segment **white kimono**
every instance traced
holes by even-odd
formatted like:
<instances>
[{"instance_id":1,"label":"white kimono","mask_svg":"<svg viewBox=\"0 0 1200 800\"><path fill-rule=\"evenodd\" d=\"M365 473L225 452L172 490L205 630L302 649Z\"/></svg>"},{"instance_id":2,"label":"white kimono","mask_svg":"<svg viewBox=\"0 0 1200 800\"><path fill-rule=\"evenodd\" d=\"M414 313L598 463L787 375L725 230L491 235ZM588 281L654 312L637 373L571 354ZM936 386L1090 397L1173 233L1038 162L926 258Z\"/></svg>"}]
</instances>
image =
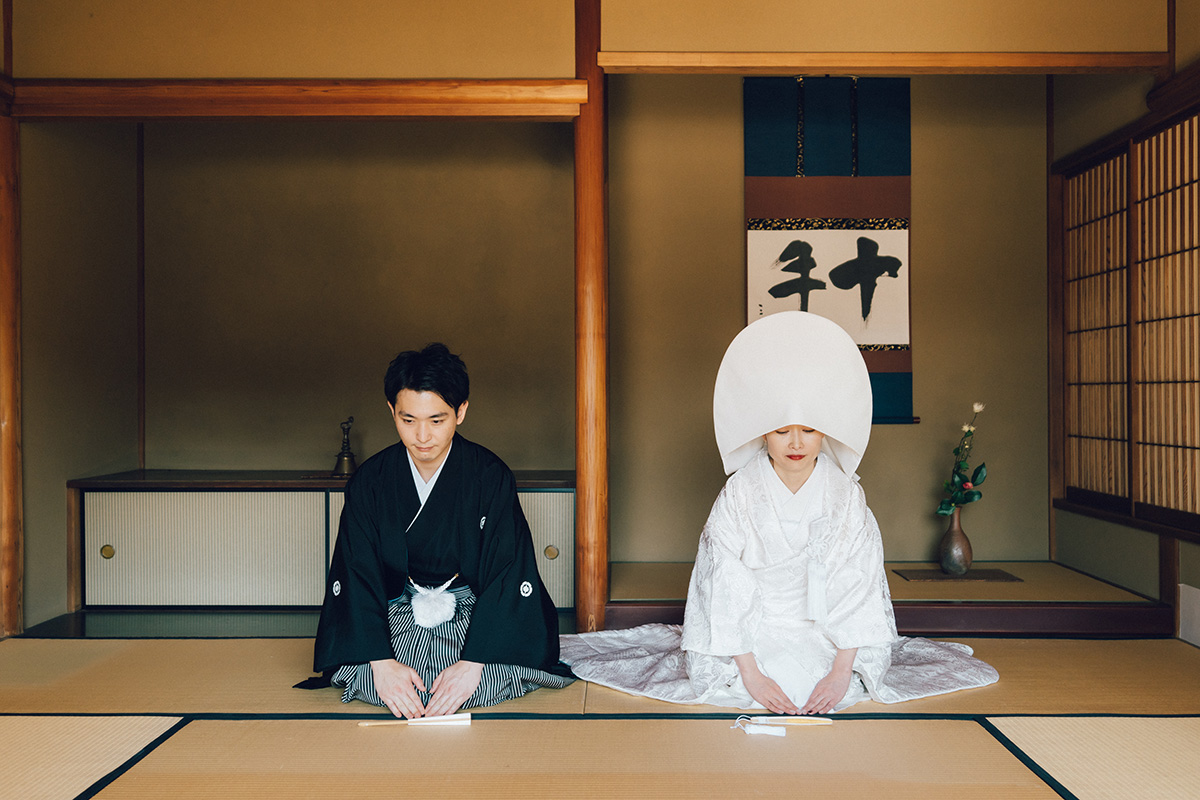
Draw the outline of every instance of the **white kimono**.
<instances>
[{"instance_id":1,"label":"white kimono","mask_svg":"<svg viewBox=\"0 0 1200 800\"><path fill-rule=\"evenodd\" d=\"M790 499L763 450L730 477L716 501L703 532L689 588L684 626L658 625L561 637L561 657L580 678L621 690L679 703L701 703L742 708L761 708L747 691L732 656L752 652L762 672L779 684L796 705L803 707L816 683L829 673L837 650L857 648L851 685L836 711L866 699L890 703L990 684L999 678L994 668L972 657L966 645L898 637L884 569L881 535L860 486L821 456L806 484Z\"/></svg>"}]
</instances>

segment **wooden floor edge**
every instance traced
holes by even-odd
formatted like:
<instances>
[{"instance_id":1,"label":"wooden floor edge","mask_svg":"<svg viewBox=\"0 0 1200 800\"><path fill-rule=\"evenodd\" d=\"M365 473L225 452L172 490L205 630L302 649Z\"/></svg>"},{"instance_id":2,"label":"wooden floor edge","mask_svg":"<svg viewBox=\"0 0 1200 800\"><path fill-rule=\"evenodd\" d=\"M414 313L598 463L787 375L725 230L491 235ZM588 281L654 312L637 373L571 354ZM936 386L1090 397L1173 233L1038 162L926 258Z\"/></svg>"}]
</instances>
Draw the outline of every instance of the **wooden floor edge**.
<instances>
[{"instance_id":1,"label":"wooden floor edge","mask_svg":"<svg viewBox=\"0 0 1200 800\"><path fill-rule=\"evenodd\" d=\"M894 604L897 627L900 635L943 636L967 636L983 635L1012 637L1167 638L1175 636L1173 609L1168 605L1157 603L1043 603L924 601L899 601ZM652 623L683 624L684 604L680 601L645 602L635 601L610 601L606 606L607 629L624 629Z\"/></svg>"}]
</instances>

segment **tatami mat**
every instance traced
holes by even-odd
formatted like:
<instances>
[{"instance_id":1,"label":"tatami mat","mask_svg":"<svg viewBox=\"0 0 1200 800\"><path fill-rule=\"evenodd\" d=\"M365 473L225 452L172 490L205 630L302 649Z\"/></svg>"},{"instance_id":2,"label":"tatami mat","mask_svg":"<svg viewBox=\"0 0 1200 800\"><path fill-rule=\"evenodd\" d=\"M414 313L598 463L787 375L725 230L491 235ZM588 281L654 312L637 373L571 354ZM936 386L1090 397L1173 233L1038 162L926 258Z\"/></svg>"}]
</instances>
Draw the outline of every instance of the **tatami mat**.
<instances>
[{"instance_id":1,"label":"tatami mat","mask_svg":"<svg viewBox=\"0 0 1200 800\"><path fill-rule=\"evenodd\" d=\"M1095 800L1143 798L1150 800L1192 799L1200 795L1200 718L1112 718L1078 717L1052 718L1023 717L989 720L1007 737L1079 800ZM1160 686L1168 694L1174 687Z\"/></svg>"},{"instance_id":2,"label":"tatami mat","mask_svg":"<svg viewBox=\"0 0 1200 800\"><path fill-rule=\"evenodd\" d=\"M58 640L12 639L0 642L0 708L8 713L259 714L387 714L363 703L341 704L337 689L306 691L291 686L309 674L312 640L273 639L175 640ZM1054 640L960 639L974 647L977 655L997 668L1001 677L996 685L895 705L861 703L844 713L909 713L990 715L1083 713L1128 714L1200 714L1200 650L1179 640ZM577 682L561 690L542 690L478 713L578 714L583 713L711 713L712 707L670 705Z\"/></svg>"},{"instance_id":3,"label":"tatami mat","mask_svg":"<svg viewBox=\"0 0 1200 800\"><path fill-rule=\"evenodd\" d=\"M4 768L0 796L28 800L69 800L103 778L178 722L176 717L38 717L0 716L0 763Z\"/></svg>"},{"instance_id":4,"label":"tatami mat","mask_svg":"<svg viewBox=\"0 0 1200 800\"><path fill-rule=\"evenodd\" d=\"M11 639L0 641L0 709L9 713L77 713L388 714L386 710L358 702L343 704L337 689L302 690L291 687L311 674L312 639L201 639L103 640L81 639ZM582 713L585 691L581 681L560 690L540 690L491 710L537 713Z\"/></svg>"},{"instance_id":5,"label":"tatami mat","mask_svg":"<svg viewBox=\"0 0 1200 800\"><path fill-rule=\"evenodd\" d=\"M977 722L936 720L847 720L825 727L790 730L785 737L750 736L730 728L730 720L503 720L482 718L465 727L361 728L351 721L313 720L194 721L102 791L100 798L314 798L404 795L438 797L552 798L597 797L795 797L800 794L831 798L1053 798L1057 796Z\"/></svg>"},{"instance_id":6,"label":"tatami mat","mask_svg":"<svg viewBox=\"0 0 1200 800\"><path fill-rule=\"evenodd\" d=\"M303 691L291 685L308 674L312 642L307 639L108 640L12 639L0 643L0 762L8 766L0 797L68 798L90 787L105 798L218 797L332 797L394 792L399 780L447 796L464 793L500 797L595 797L796 796L796 786L827 797L1055 797L1058 783L1080 798L1196 796L1200 743L1200 650L1179 640L1051 640L963 639L1001 672L998 685L889 706L866 702L835 716L831 726L790 730L785 738L750 736L728 729L737 710L666 704L579 682L563 690L544 690L476 713L472 726L461 728L360 728L350 715L386 716L386 712L361 703L341 704L337 689ZM186 723L105 788L96 784L182 719Z\"/></svg>"},{"instance_id":7,"label":"tatami mat","mask_svg":"<svg viewBox=\"0 0 1200 800\"><path fill-rule=\"evenodd\" d=\"M889 562L885 566L890 591L895 601L922 601L961 600L967 602L1101 603L1148 603L1147 599L1064 566L1051 562L976 562L973 568L1001 569L1021 580L1016 582L942 581L909 581L894 570L939 569L937 563Z\"/></svg>"}]
</instances>

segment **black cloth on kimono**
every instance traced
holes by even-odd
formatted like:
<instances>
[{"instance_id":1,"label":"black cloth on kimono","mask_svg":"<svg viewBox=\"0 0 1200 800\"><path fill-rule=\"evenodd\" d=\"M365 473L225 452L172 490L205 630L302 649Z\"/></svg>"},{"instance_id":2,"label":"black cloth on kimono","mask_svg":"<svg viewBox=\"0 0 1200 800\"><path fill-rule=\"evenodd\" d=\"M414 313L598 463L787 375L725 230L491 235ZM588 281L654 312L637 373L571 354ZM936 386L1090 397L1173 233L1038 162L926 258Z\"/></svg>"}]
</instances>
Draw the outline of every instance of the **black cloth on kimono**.
<instances>
[{"instance_id":1,"label":"black cloth on kimono","mask_svg":"<svg viewBox=\"0 0 1200 800\"><path fill-rule=\"evenodd\" d=\"M477 600L460 657L473 662L520 665L569 676L569 668L559 663L558 614L538 574L529 526L518 501L514 475L496 454L456 434L439 476L422 509L416 490L406 449L398 442L365 461L347 483L343 508L315 643L314 670L323 673L343 665L393 658L387 603L403 593L410 577L424 586L439 586L458 573L453 586L469 585Z\"/></svg>"}]
</instances>

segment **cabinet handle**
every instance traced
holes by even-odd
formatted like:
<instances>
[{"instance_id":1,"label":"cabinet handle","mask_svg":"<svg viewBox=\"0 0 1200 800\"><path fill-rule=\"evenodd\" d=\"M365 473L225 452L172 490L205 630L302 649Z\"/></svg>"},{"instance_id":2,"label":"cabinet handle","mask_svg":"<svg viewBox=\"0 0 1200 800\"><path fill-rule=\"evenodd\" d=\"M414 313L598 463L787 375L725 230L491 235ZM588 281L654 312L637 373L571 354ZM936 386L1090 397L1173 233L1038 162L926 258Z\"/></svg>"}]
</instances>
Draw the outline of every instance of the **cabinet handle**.
<instances>
[{"instance_id":1,"label":"cabinet handle","mask_svg":"<svg viewBox=\"0 0 1200 800\"><path fill-rule=\"evenodd\" d=\"M550 545L545 548L544 553L548 559L553 560L557 558L559 554L559 549L552 545Z\"/></svg>"},{"instance_id":2,"label":"cabinet handle","mask_svg":"<svg viewBox=\"0 0 1200 800\"><path fill-rule=\"evenodd\" d=\"M107 544L102 546L100 550L100 555L105 559L111 559L115 554L115 549L111 545Z\"/></svg>"}]
</instances>

